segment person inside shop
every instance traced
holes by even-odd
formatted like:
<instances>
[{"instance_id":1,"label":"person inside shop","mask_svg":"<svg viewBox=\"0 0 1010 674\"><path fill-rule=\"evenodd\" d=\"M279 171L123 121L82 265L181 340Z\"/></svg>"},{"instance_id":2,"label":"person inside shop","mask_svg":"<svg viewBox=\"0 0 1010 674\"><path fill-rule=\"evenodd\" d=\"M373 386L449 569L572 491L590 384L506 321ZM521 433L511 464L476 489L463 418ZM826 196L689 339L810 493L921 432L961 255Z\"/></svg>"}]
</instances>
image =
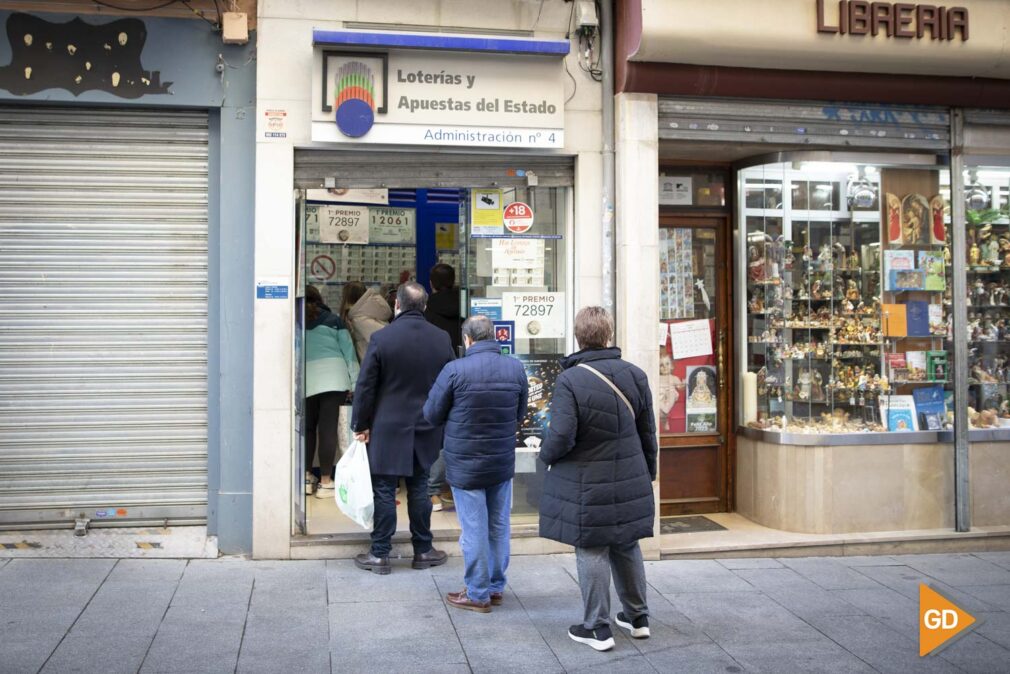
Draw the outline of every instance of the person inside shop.
<instances>
[{"instance_id":1,"label":"person inside shop","mask_svg":"<svg viewBox=\"0 0 1010 674\"><path fill-rule=\"evenodd\" d=\"M431 323L447 332L450 338L454 353L460 356L461 338L463 320L460 315L459 290L455 283L455 269L446 263L437 263L430 271L430 285L432 290L425 313L425 318ZM445 462L441 452L431 469L428 491L433 511L442 511L445 486Z\"/></svg>"},{"instance_id":2,"label":"person inside shop","mask_svg":"<svg viewBox=\"0 0 1010 674\"><path fill-rule=\"evenodd\" d=\"M540 504L540 536L574 546L584 610L583 623L570 626L569 637L598 651L610 650L615 644L610 624L610 585L612 572L623 611L616 615L616 622L634 638L649 637L645 571L639 540L653 535L655 512L652 483L656 479L658 447L652 399L646 374L636 366L621 359L621 350L609 345L613 336L613 320L603 307L585 307L576 316L574 331L580 350L562 360L563 371L556 381L551 404L551 421L538 456L548 466Z\"/></svg>"},{"instance_id":3,"label":"person inside shop","mask_svg":"<svg viewBox=\"0 0 1010 674\"><path fill-rule=\"evenodd\" d=\"M443 428L424 420L422 410L431 388L443 367L455 359L448 334L426 321L423 314L427 300L427 292L417 282L407 282L398 288L394 318L390 324L372 335L362 364L353 399L352 426L356 439L367 443L374 503L374 518L370 552L356 555L355 562L359 568L381 574L391 573L389 555L397 521L395 494L400 477L405 478L413 555L412 567L423 570L446 562L446 553L433 548L430 522L432 509L427 490L429 470L442 446Z\"/></svg>"},{"instance_id":4,"label":"person inside shop","mask_svg":"<svg viewBox=\"0 0 1010 674\"><path fill-rule=\"evenodd\" d=\"M485 316L472 316L462 324L462 333L467 355L444 366L429 394L423 410L425 418L433 425L445 425L445 437L442 455L445 462L447 482L451 485L462 532L460 543L465 565L463 591L447 593L447 602L453 607L485 613L502 603L510 552L510 520L512 485L515 469L516 433L527 406L528 382L524 367L517 359L502 355L494 338L494 324Z\"/></svg>"},{"instance_id":5,"label":"person inside shop","mask_svg":"<svg viewBox=\"0 0 1010 674\"><path fill-rule=\"evenodd\" d=\"M350 330L359 361L363 360L370 338L375 332L388 324L392 318L393 312L382 295L376 289L366 287L362 282L352 281L343 286L340 314Z\"/></svg>"},{"instance_id":6,"label":"person inside shop","mask_svg":"<svg viewBox=\"0 0 1010 674\"><path fill-rule=\"evenodd\" d=\"M311 285L306 287L305 302L306 329L305 336L305 370L306 422L305 443L306 493L311 494L316 483L315 494L317 498L334 498L334 487L332 474L339 445L339 419L340 409L353 389L359 373L359 366L350 334L340 317L330 312L317 288ZM319 478L312 473L313 462L318 452Z\"/></svg>"}]
</instances>

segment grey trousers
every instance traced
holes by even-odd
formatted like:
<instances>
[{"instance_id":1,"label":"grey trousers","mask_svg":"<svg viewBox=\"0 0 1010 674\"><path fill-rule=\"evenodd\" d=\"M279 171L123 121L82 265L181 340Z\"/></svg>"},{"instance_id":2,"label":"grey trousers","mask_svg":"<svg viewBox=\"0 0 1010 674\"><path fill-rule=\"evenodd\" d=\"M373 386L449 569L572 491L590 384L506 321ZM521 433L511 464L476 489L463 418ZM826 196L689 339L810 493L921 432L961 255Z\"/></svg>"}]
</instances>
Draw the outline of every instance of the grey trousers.
<instances>
[{"instance_id":1,"label":"grey trousers","mask_svg":"<svg viewBox=\"0 0 1010 674\"><path fill-rule=\"evenodd\" d=\"M584 628L591 630L610 625L610 580L613 572L614 584L626 618L630 621L649 613L646 601L646 584L644 563L639 544L636 540L631 544L584 548L576 547L577 570L584 607Z\"/></svg>"}]
</instances>

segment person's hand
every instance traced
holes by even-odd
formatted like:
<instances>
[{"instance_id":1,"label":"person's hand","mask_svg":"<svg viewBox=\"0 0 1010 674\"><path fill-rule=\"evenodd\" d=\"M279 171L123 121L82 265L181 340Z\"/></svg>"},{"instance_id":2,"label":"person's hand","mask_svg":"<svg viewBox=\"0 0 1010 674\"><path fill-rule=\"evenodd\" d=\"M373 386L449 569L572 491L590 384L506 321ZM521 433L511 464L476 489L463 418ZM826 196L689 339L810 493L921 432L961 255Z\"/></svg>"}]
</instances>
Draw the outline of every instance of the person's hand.
<instances>
[{"instance_id":1,"label":"person's hand","mask_svg":"<svg viewBox=\"0 0 1010 674\"><path fill-rule=\"evenodd\" d=\"M370 437L370 430L366 429L366 430L361 431L354 434L355 439L359 441L368 444Z\"/></svg>"}]
</instances>

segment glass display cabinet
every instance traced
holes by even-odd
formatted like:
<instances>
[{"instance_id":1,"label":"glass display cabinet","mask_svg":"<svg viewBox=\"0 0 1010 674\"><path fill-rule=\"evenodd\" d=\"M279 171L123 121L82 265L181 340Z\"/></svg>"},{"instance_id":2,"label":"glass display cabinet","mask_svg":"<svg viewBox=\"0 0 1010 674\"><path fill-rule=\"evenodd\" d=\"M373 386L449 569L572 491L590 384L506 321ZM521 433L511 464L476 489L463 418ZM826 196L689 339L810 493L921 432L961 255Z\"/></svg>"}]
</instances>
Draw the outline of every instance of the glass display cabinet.
<instances>
[{"instance_id":1,"label":"glass display cabinet","mask_svg":"<svg viewBox=\"0 0 1010 674\"><path fill-rule=\"evenodd\" d=\"M969 429L1010 428L1010 310L1010 168L973 166L965 174L966 229L968 306L968 384L967 397Z\"/></svg>"},{"instance_id":2,"label":"glass display cabinet","mask_svg":"<svg viewBox=\"0 0 1010 674\"><path fill-rule=\"evenodd\" d=\"M749 428L781 433L836 434L952 429L953 420L946 340L949 327L944 302L950 300L949 191L942 188L939 170L899 168L867 163L793 162L755 166L739 171L739 223L738 271L746 299L742 353L741 422Z\"/></svg>"}]
</instances>

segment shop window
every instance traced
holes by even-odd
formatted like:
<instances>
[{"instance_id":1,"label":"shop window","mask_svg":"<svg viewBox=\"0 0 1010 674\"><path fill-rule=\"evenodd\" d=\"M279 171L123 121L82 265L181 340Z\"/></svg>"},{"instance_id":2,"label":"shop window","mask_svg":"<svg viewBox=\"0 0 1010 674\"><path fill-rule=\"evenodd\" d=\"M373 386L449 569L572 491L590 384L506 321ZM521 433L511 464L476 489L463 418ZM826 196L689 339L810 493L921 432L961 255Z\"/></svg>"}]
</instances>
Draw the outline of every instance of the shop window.
<instances>
[{"instance_id":1,"label":"shop window","mask_svg":"<svg viewBox=\"0 0 1010 674\"><path fill-rule=\"evenodd\" d=\"M1010 426L1010 284L1010 168L973 166L964 175L966 210L967 274L968 296L968 383L967 398L969 426L973 429L987 429Z\"/></svg>"},{"instance_id":2,"label":"shop window","mask_svg":"<svg viewBox=\"0 0 1010 674\"><path fill-rule=\"evenodd\" d=\"M950 374L950 308L952 285L949 228L949 179L938 170L835 162L800 162L763 165L739 171L739 214L744 231L737 248L742 304L738 309L743 329L740 346L743 377L740 396L741 421L748 427L777 432L819 434L950 430L953 426L953 393ZM977 321L987 336L996 331L996 317Z\"/></svg>"},{"instance_id":3,"label":"shop window","mask_svg":"<svg viewBox=\"0 0 1010 674\"><path fill-rule=\"evenodd\" d=\"M550 402L556 379L562 371L561 360L572 345L569 308L566 302L568 258L566 234L569 209L567 188L537 187L517 187L505 189L471 189L460 219L470 225L462 232L467 241L465 271L469 315L484 314L493 320L502 351L518 358L526 369L530 387L527 410L517 437L516 466L512 498L514 522L536 522L545 467L536 459L541 442L550 422Z\"/></svg>"}]
</instances>

